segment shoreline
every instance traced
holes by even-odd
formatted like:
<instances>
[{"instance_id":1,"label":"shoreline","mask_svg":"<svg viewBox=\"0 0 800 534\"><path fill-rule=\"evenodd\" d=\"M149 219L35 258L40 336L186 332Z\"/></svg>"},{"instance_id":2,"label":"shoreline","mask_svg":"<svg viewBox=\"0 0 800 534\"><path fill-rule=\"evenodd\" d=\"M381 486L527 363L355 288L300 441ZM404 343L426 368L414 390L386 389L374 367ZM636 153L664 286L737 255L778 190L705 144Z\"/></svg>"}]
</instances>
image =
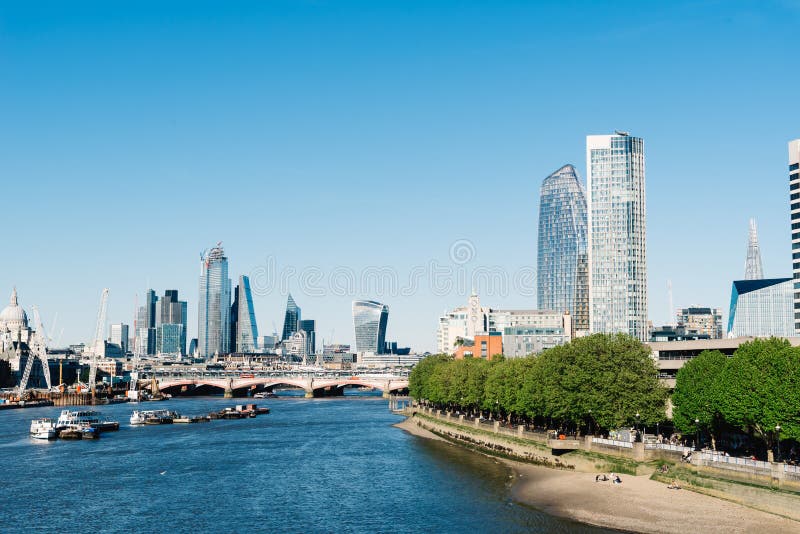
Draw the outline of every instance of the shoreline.
<instances>
[{"instance_id":1,"label":"shoreline","mask_svg":"<svg viewBox=\"0 0 800 534\"><path fill-rule=\"evenodd\" d=\"M622 485L613 485L609 482L595 482L595 472L554 469L496 457L512 470L514 481L511 488L511 496L514 501L551 515L595 526L633 532L684 533L688 531L712 531L745 532L758 531L762 533L800 531L800 522L722 499L683 489L670 491L665 484L650 479L649 475L621 475ZM417 437L442 441L462 446L414 424L411 416L393 425Z\"/></svg>"}]
</instances>

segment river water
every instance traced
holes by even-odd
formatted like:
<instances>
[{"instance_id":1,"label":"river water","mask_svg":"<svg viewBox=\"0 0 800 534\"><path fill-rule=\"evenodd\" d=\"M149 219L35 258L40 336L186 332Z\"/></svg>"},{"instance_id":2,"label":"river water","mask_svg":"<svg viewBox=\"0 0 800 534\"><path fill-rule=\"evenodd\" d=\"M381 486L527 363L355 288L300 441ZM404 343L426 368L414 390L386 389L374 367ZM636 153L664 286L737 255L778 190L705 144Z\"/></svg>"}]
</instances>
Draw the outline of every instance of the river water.
<instances>
[{"instance_id":1,"label":"river water","mask_svg":"<svg viewBox=\"0 0 800 534\"><path fill-rule=\"evenodd\" d=\"M373 396L323 399L278 398L258 402L271 408L272 413L245 420L219 420L199 424L132 427L127 422L133 409L167 408L186 414L202 414L244 401L214 397L174 399L164 403L124 404L99 407L103 414L121 422L121 431L103 434L99 440L41 442L27 436L31 418L57 417L60 407L0 411L0 529L4 532L303 532L452 532L472 534L482 532L602 532L606 531L555 518L510 501L509 470L493 459L444 443L418 438L392 426L402 418L389 412L386 400Z\"/></svg>"}]
</instances>

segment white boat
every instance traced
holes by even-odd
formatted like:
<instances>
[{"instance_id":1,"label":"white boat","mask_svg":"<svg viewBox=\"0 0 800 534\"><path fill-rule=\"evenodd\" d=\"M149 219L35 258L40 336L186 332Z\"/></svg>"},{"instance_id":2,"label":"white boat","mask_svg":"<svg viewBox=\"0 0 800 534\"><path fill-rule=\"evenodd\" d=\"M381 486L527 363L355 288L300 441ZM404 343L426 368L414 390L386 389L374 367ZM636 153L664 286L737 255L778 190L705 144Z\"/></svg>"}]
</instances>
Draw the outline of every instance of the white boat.
<instances>
[{"instance_id":1,"label":"white boat","mask_svg":"<svg viewBox=\"0 0 800 534\"><path fill-rule=\"evenodd\" d=\"M171 423L173 420L173 413L168 410L134 410L131 415L130 420L130 425L160 424Z\"/></svg>"},{"instance_id":2,"label":"white boat","mask_svg":"<svg viewBox=\"0 0 800 534\"><path fill-rule=\"evenodd\" d=\"M30 432L31 437L37 439L44 439L48 440L57 438L56 424L49 418L41 418L39 419L35 419L31 421Z\"/></svg>"},{"instance_id":3,"label":"white boat","mask_svg":"<svg viewBox=\"0 0 800 534\"><path fill-rule=\"evenodd\" d=\"M104 420L100 412L85 410L76 411L62 410L56 425L57 431L67 427L82 426L89 426L100 431L119 430L119 422L116 421Z\"/></svg>"}]
</instances>

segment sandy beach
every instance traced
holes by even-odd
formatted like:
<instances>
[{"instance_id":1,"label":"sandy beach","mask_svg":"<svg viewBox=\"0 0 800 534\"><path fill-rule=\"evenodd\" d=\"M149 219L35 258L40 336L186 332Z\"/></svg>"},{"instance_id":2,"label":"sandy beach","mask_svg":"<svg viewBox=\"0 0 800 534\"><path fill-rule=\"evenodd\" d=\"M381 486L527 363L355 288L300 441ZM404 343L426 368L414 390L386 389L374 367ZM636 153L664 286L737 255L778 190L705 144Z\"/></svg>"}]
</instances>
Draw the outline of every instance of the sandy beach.
<instances>
[{"instance_id":1,"label":"sandy beach","mask_svg":"<svg viewBox=\"0 0 800 534\"><path fill-rule=\"evenodd\" d=\"M757 510L738 504L687 490L669 490L665 484L651 480L647 475L640 476L620 475L623 484L613 485L609 482L595 482L595 473L558 470L505 460L501 460L512 468L516 480L511 495L517 501L550 514L590 524L628 531L670 533L701 532L746 532L773 533L800 532L800 522ZM408 419L394 425L422 438L443 439L428 431L420 428Z\"/></svg>"}]
</instances>

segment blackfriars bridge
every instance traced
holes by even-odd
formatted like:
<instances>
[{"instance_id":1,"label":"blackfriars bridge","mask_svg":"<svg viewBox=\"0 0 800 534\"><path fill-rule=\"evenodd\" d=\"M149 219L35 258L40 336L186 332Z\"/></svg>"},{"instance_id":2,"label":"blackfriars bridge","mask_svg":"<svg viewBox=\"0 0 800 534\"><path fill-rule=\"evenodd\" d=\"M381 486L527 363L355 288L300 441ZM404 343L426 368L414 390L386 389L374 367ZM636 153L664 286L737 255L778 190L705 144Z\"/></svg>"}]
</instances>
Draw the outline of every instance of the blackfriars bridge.
<instances>
[{"instance_id":1,"label":"blackfriars bridge","mask_svg":"<svg viewBox=\"0 0 800 534\"><path fill-rule=\"evenodd\" d=\"M144 380L143 387L147 389L152 388L152 379L156 380L157 386L162 392L178 394L209 390L222 390L226 397L245 396L248 391L270 391L276 388L288 387L303 389L306 398L342 395L344 387L355 387L380 390L385 398L393 393L402 392L408 388L408 372L375 373L344 371L320 371L314 372L294 370L246 371L173 370L163 370L139 372L140 380Z\"/></svg>"}]
</instances>

